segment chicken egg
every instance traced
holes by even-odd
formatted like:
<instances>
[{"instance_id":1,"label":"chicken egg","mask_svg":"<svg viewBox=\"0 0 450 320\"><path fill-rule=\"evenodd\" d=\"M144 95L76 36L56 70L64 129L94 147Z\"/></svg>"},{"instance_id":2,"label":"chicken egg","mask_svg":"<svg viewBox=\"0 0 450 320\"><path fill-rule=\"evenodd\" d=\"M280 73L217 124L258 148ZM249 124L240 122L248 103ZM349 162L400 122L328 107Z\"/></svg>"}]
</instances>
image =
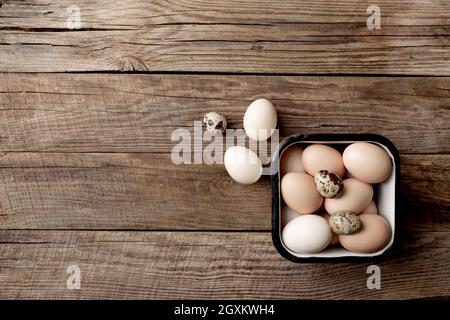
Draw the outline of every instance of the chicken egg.
<instances>
[{"instance_id":1,"label":"chicken egg","mask_svg":"<svg viewBox=\"0 0 450 320\"><path fill-rule=\"evenodd\" d=\"M277 123L277 114L275 109L273 105L269 100L265 99L259 99L252 102L248 107L244 115L243 123L244 129L246 133L250 138L254 140L259 141L267 140L273 133L276 127Z\"/></svg>"},{"instance_id":2,"label":"chicken egg","mask_svg":"<svg viewBox=\"0 0 450 320\"><path fill-rule=\"evenodd\" d=\"M374 144L366 142L358 142L350 145L343 151L343 161L346 168L351 174L354 177L361 181L368 183L379 183L384 181L391 175L392 169L392 164L391 159L385 150Z\"/></svg>"},{"instance_id":3,"label":"chicken egg","mask_svg":"<svg viewBox=\"0 0 450 320\"><path fill-rule=\"evenodd\" d=\"M284 228L282 232L282 239L285 246L291 250L298 253L316 253L322 250L328 246L332 238L332 234L328 224L324 218L318 215L302 215L289 222Z\"/></svg>"},{"instance_id":4,"label":"chicken egg","mask_svg":"<svg viewBox=\"0 0 450 320\"><path fill-rule=\"evenodd\" d=\"M312 144L304 149L302 155L302 159L304 168L307 173L313 176L320 170L327 170L336 173L341 177L345 174L345 169L340 152L333 148L329 146L320 144Z\"/></svg>"},{"instance_id":5,"label":"chicken egg","mask_svg":"<svg viewBox=\"0 0 450 320\"><path fill-rule=\"evenodd\" d=\"M232 178L236 181L243 184L250 184L256 182L260 177L262 173L262 165L261 161L255 152L245 147L241 146L232 146L225 152L224 159L224 164L227 171Z\"/></svg>"},{"instance_id":6,"label":"chicken egg","mask_svg":"<svg viewBox=\"0 0 450 320\"><path fill-rule=\"evenodd\" d=\"M367 208L373 196L373 189L371 185L360 181L354 178L344 179L344 189L342 193L339 198L326 198L324 204L326 211L330 214L340 211L351 211L357 214L361 213L365 208Z\"/></svg>"},{"instance_id":7,"label":"chicken egg","mask_svg":"<svg viewBox=\"0 0 450 320\"><path fill-rule=\"evenodd\" d=\"M362 211L363 213L368 214L378 214L378 210L376 205L374 201L372 200L369 204L367 208Z\"/></svg>"},{"instance_id":8,"label":"chicken egg","mask_svg":"<svg viewBox=\"0 0 450 320\"><path fill-rule=\"evenodd\" d=\"M297 145L292 145L283 151L280 161L280 172L282 176L289 172L305 172L303 165L302 160L302 148Z\"/></svg>"},{"instance_id":9,"label":"chicken egg","mask_svg":"<svg viewBox=\"0 0 450 320\"><path fill-rule=\"evenodd\" d=\"M306 214L312 213L318 210L321 206L323 202L323 198L316 189L314 179L309 175L305 173L295 172L291 172L282 177L281 184L281 193L284 201L290 208L299 213Z\"/></svg>"},{"instance_id":10,"label":"chicken egg","mask_svg":"<svg viewBox=\"0 0 450 320\"><path fill-rule=\"evenodd\" d=\"M386 246L391 238L391 229L389 224L386 219L379 215L369 214L361 214L359 217L362 223L362 227L358 232L347 235L339 235L339 240L342 246L349 251L361 253L370 253L378 251Z\"/></svg>"}]
</instances>

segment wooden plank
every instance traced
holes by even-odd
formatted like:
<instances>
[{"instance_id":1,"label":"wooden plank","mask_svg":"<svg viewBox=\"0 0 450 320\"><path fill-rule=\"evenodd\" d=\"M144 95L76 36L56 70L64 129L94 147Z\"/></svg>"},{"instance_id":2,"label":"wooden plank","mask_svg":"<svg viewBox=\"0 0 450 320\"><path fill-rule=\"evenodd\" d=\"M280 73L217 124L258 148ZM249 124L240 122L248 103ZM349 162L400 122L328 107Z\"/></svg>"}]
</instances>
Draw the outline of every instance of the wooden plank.
<instances>
[{"instance_id":1,"label":"wooden plank","mask_svg":"<svg viewBox=\"0 0 450 320\"><path fill-rule=\"evenodd\" d=\"M2 284L0 299L87 299L131 299L136 298L181 299L269 299L273 298L298 299L390 299L449 297L450 287L449 267L450 251L449 233L422 233L398 244L398 248L390 256L367 263L333 263L295 264L287 261L278 254L272 245L270 233L146 232L27 231L0 231L0 280ZM366 286L367 277L366 268L375 262L381 269L381 290L368 290ZM81 290L67 290L67 266L77 264L81 271Z\"/></svg>"},{"instance_id":2,"label":"wooden plank","mask_svg":"<svg viewBox=\"0 0 450 320\"><path fill-rule=\"evenodd\" d=\"M222 165L176 165L172 163L168 154L135 154L105 153L98 154L56 153L5 153L0 156L0 229L128 229L163 230L271 230L271 202L269 177L264 177L254 185L246 186L235 183L227 174ZM402 160L402 179L403 199L398 201L405 207L398 215L400 228L412 233L421 230L450 232L449 200L450 196L450 155L403 155Z\"/></svg>"},{"instance_id":3,"label":"wooden plank","mask_svg":"<svg viewBox=\"0 0 450 320\"><path fill-rule=\"evenodd\" d=\"M332 3L328 0L318 0L312 3L302 0L285 0L282 5L275 1L247 0L249 1L237 0L222 2L207 0L168 1L156 0L149 3L141 0L113 1L93 1L81 0L76 3L80 8L82 28L88 29L121 30L140 29L150 26L158 26L192 24L221 24L226 28L228 24L256 25L269 26L279 24L290 24L285 28L286 32L304 32L303 35L313 34L318 36L325 30L333 35L343 36L348 35L369 35L361 26L361 22L366 23L366 9L372 2L366 1L350 0L338 3ZM390 0L380 0L376 2L382 11L382 29L384 35L448 35L449 5L446 1L428 1L406 0L401 3ZM42 0L10 0L2 5L2 19L0 26L4 29L12 27L26 29L38 28L45 29L64 29L69 15L67 8L75 3L70 0L62 0L50 3ZM300 29L295 31L294 25L302 25ZM264 35L277 39L273 33ZM279 37L286 36L284 31Z\"/></svg>"},{"instance_id":4,"label":"wooden plank","mask_svg":"<svg viewBox=\"0 0 450 320\"><path fill-rule=\"evenodd\" d=\"M338 73L450 75L450 4L446 1L408 1L381 0L377 2L381 9L381 30L369 30L366 25L368 7L373 2L355 0L331 2L324 0L312 2L304 0L272 1L256 1L238 0L221 3L210 0L165 1L155 0L150 3L143 1L77 1L81 14L81 30L67 30L66 22L70 14L66 9L74 3L67 0L50 3L38 0L16 1L5 2L0 9L0 71L15 72L90 71L173 71L283 73Z\"/></svg>"},{"instance_id":5,"label":"wooden plank","mask_svg":"<svg viewBox=\"0 0 450 320\"><path fill-rule=\"evenodd\" d=\"M1 182L0 201L2 205L0 216L0 228L120 229L248 229L268 228L270 224L270 195L269 182L266 178L262 183L249 186L235 184L227 176L221 166L173 165L169 155L135 154L14 154L4 155L2 164L25 167L0 169ZM244 193L249 212L244 209L242 201Z\"/></svg>"},{"instance_id":6,"label":"wooden plank","mask_svg":"<svg viewBox=\"0 0 450 320\"><path fill-rule=\"evenodd\" d=\"M450 168L450 155L430 155L417 157L412 155L401 155L401 177L402 181L400 205L402 209L401 213L398 215L400 223L404 226L404 230L420 230L421 226L425 226L426 230L442 231L449 230L450 226L450 183L449 185L450 177L447 172Z\"/></svg>"},{"instance_id":7,"label":"wooden plank","mask_svg":"<svg viewBox=\"0 0 450 320\"><path fill-rule=\"evenodd\" d=\"M170 140L173 129L181 127L192 128L193 122L201 120L205 112L214 111L223 113L228 119L230 128L242 128L242 119L247 106L254 99L265 97L272 100L277 108L279 119L278 125L282 136L299 133L333 133L340 132L363 133L379 133L391 139L402 153L450 153L450 147L450 77L312 77L188 75L76 74L0 74L0 151L116 152L155 152L170 153L175 143Z\"/></svg>"}]
</instances>

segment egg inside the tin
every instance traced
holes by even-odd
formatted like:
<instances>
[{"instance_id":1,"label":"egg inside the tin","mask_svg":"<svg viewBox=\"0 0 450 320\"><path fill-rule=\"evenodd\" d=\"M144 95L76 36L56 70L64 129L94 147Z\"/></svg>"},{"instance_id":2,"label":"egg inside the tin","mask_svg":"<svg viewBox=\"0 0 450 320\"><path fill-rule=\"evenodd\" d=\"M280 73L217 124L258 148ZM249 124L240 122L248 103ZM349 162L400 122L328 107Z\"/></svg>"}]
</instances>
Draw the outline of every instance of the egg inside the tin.
<instances>
[{"instance_id":1,"label":"egg inside the tin","mask_svg":"<svg viewBox=\"0 0 450 320\"><path fill-rule=\"evenodd\" d=\"M350 211L356 214L360 213L366 208L367 208L371 201L373 196L373 189L372 185L362 182L354 178L348 178L343 181L344 185L343 192L338 198L326 198L324 204L326 211L330 214L340 211Z\"/></svg>"},{"instance_id":2,"label":"egg inside the tin","mask_svg":"<svg viewBox=\"0 0 450 320\"><path fill-rule=\"evenodd\" d=\"M313 177L305 173L299 172L290 172L283 176L281 183L281 192L283 200L290 208L299 213L304 214L309 214L318 210L321 206L323 202L323 198L317 191Z\"/></svg>"},{"instance_id":3,"label":"egg inside the tin","mask_svg":"<svg viewBox=\"0 0 450 320\"><path fill-rule=\"evenodd\" d=\"M283 151L280 159L280 163L279 167L281 176L282 176L289 172L305 172L302 160L302 155L303 149L298 145L292 145Z\"/></svg>"},{"instance_id":4,"label":"egg inside the tin","mask_svg":"<svg viewBox=\"0 0 450 320\"><path fill-rule=\"evenodd\" d=\"M327 221L322 217L318 215L311 215L302 215L292 220L286 225L282 231L282 239L285 246L291 250L298 253L315 253L319 252L328 246L332 238L332 234Z\"/></svg>"},{"instance_id":5,"label":"egg inside the tin","mask_svg":"<svg viewBox=\"0 0 450 320\"><path fill-rule=\"evenodd\" d=\"M337 234L333 233L332 234L332 238L330 242L330 245L334 245L338 243L339 242L339 238ZM329 221L331 217L331 215L326 212L322 212L320 215L329 223Z\"/></svg>"},{"instance_id":6,"label":"egg inside the tin","mask_svg":"<svg viewBox=\"0 0 450 320\"><path fill-rule=\"evenodd\" d=\"M336 173L341 177L345 174L345 169L341 153L332 147L327 145L321 144L312 144L307 147L303 150L302 157L303 165L306 171L309 175L314 176L317 172L321 170L325 170Z\"/></svg>"},{"instance_id":7,"label":"egg inside the tin","mask_svg":"<svg viewBox=\"0 0 450 320\"><path fill-rule=\"evenodd\" d=\"M357 142L348 146L343 153L343 162L346 168L351 174L355 178L363 182L370 183L379 183L384 181L391 175L392 169L392 164L391 159L385 150L374 144L366 142Z\"/></svg>"},{"instance_id":8,"label":"egg inside the tin","mask_svg":"<svg viewBox=\"0 0 450 320\"><path fill-rule=\"evenodd\" d=\"M372 214L378 214L378 211L377 206L374 200L372 200L369 204L367 208L362 211L363 213Z\"/></svg>"},{"instance_id":9,"label":"egg inside the tin","mask_svg":"<svg viewBox=\"0 0 450 320\"><path fill-rule=\"evenodd\" d=\"M360 214L359 217L362 223L362 228L358 232L347 235L339 235L339 241L344 248L352 252L365 253L372 253L384 248L388 243L390 241L392 232L388 221L380 215L370 214Z\"/></svg>"}]
</instances>

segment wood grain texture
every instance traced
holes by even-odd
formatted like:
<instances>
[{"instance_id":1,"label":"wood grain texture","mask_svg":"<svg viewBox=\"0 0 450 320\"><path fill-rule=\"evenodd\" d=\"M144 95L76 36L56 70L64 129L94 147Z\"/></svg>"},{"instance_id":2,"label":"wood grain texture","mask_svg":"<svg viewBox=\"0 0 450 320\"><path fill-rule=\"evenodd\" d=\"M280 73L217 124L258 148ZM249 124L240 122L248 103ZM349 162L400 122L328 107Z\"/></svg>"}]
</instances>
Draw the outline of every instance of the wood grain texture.
<instances>
[{"instance_id":1,"label":"wood grain texture","mask_svg":"<svg viewBox=\"0 0 450 320\"><path fill-rule=\"evenodd\" d=\"M367 8L371 1L285 0L151 0L76 0L81 12L81 30L69 30L66 23L72 1L0 0L0 299L98 299L102 298L217 299L383 299L450 298L450 1L376 0L381 9L382 29L371 31L366 28ZM208 111L222 112L228 119L230 128L242 128L242 117L249 102L262 96L272 100L277 108L282 136L298 133L379 133L392 140L401 153L401 211L397 212L396 229L400 236L392 254L370 263L293 264L278 255L271 242L270 182L266 176L250 187L233 182L221 165L174 165L170 159L172 130L182 127L189 128ZM382 290L367 290L367 265L375 263L382 268ZM82 267L82 290L68 290L66 268L73 263ZM89 73L135 71L142 74ZM156 72L192 74L143 74ZM71 71L82 73L37 73ZM252 73L261 75L230 75L238 73Z\"/></svg>"},{"instance_id":2,"label":"wood grain texture","mask_svg":"<svg viewBox=\"0 0 450 320\"><path fill-rule=\"evenodd\" d=\"M280 5L279 1L237 0L222 2L211 0L97 1L77 0L81 13L81 30L68 30L66 22L70 14L66 9L74 3L67 0L50 3L38 0L17 1L2 1L0 28L0 71L13 72L115 71L184 71L249 73L336 73L450 75L450 6L447 1L381 0L376 3L381 7L382 29L370 31L366 26L367 8L373 2L355 0L330 2L325 0L315 1L313 6L308 0L289 0Z\"/></svg>"},{"instance_id":3,"label":"wood grain texture","mask_svg":"<svg viewBox=\"0 0 450 320\"><path fill-rule=\"evenodd\" d=\"M0 156L0 229L132 229L157 230L271 230L270 179L264 176L258 183L248 186L237 184L226 173L222 165L173 165L169 154L67 153L5 153ZM402 155L402 183L404 212L398 213L400 224L408 232L420 230L450 232L449 200L450 196L450 155Z\"/></svg>"},{"instance_id":4,"label":"wood grain texture","mask_svg":"<svg viewBox=\"0 0 450 320\"><path fill-rule=\"evenodd\" d=\"M50 74L0 74L0 151L117 152L156 152L169 153L176 143L171 141L171 135L174 129L181 127L192 128L194 121L200 121L206 112L214 111L222 113L229 119L229 128L242 128L242 118L249 103L254 99L265 97L273 101L278 111L278 125L282 136L300 133L378 133L390 138L402 153L450 153L450 78L446 77L337 77L178 75Z\"/></svg>"},{"instance_id":5,"label":"wood grain texture","mask_svg":"<svg viewBox=\"0 0 450 320\"><path fill-rule=\"evenodd\" d=\"M179 299L268 299L272 298L299 299L372 299L376 298L391 299L449 297L450 287L450 250L449 233L430 232L420 234L400 243L401 249L392 251L392 256L375 261L381 268L381 290L368 290L366 286L367 274L366 269L371 263L336 263L294 264L281 257L273 248L270 233L152 232L23 231L0 231L0 280L2 287L0 298L40 299L53 298L63 299L140 298ZM66 289L67 267L75 263L81 268L81 290L70 290Z\"/></svg>"}]
</instances>

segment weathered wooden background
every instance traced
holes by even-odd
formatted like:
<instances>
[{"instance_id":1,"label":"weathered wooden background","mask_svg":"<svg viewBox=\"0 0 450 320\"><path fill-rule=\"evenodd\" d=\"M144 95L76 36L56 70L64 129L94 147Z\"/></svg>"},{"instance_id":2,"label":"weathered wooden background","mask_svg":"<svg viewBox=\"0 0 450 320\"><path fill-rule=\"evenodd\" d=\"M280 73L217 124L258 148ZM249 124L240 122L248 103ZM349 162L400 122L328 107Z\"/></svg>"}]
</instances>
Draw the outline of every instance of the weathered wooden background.
<instances>
[{"instance_id":1,"label":"weathered wooden background","mask_svg":"<svg viewBox=\"0 0 450 320\"><path fill-rule=\"evenodd\" d=\"M0 298L347 298L450 298L450 1L392 0L363 1L292 0L178 0L78 1L0 0ZM383 134L394 142L401 153L403 205L400 242L392 255L377 261L382 270L382 290L366 289L366 263L292 264L280 256L272 246L270 231L270 183L266 177L253 186L236 185L219 165L175 165L170 161L171 133L177 127L188 127L210 110L226 114L232 128L240 128L245 107L257 97L267 97L276 104L282 136L296 133L367 132ZM82 290L66 289L66 267L78 263L82 272ZM376 3L381 9L382 29L370 31L366 26L367 6ZM68 7L75 4L81 9L81 30L67 29Z\"/></svg>"}]
</instances>

